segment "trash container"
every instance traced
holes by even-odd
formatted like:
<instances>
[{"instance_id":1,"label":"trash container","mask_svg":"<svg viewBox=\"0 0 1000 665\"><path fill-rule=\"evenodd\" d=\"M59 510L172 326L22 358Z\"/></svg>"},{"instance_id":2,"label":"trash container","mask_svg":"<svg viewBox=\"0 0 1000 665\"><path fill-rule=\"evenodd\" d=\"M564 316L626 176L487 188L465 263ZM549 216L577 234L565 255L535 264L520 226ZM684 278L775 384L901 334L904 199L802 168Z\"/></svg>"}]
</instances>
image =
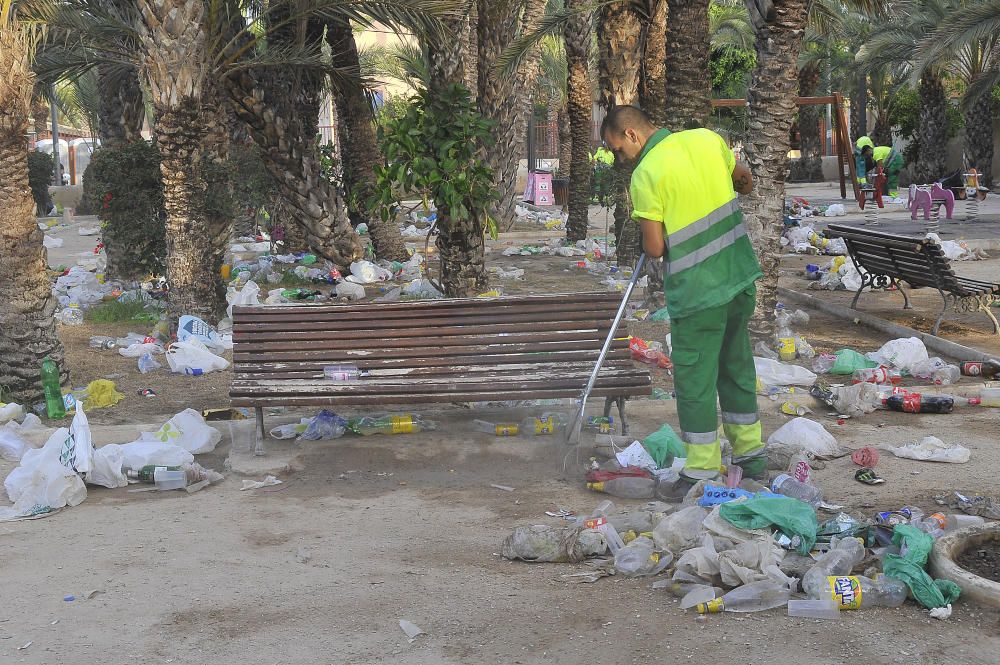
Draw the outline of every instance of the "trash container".
<instances>
[{"instance_id":1,"label":"trash container","mask_svg":"<svg viewBox=\"0 0 1000 665\"><path fill-rule=\"evenodd\" d=\"M569 178L553 178L552 183L554 199L555 206L565 206L568 200Z\"/></svg>"}]
</instances>

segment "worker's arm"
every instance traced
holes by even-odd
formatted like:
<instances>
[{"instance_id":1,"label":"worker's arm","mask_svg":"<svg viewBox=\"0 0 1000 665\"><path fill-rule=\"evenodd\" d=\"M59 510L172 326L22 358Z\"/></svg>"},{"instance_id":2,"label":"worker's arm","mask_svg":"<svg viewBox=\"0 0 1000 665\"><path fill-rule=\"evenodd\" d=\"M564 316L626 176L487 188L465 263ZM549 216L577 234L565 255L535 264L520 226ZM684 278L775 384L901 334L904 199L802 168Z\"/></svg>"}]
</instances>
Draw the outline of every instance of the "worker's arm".
<instances>
[{"instance_id":1,"label":"worker's arm","mask_svg":"<svg viewBox=\"0 0 1000 665\"><path fill-rule=\"evenodd\" d=\"M664 256L666 248L664 237L664 227L662 223L646 219L638 219L642 233L642 238L643 250L648 258L659 258Z\"/></svg>"},{"instance_id":2,"label":"worker's arm","mask_svg":"<svg viewBox=\"0 0 1000 665\"><path fill-rule=\"evenodd\" d=\"M736 192L740 194L749 194L753 188L753 178L750 170L744 163L736 163L733 169L732 176L733 185Z\"/></svg>"}]
</instances>

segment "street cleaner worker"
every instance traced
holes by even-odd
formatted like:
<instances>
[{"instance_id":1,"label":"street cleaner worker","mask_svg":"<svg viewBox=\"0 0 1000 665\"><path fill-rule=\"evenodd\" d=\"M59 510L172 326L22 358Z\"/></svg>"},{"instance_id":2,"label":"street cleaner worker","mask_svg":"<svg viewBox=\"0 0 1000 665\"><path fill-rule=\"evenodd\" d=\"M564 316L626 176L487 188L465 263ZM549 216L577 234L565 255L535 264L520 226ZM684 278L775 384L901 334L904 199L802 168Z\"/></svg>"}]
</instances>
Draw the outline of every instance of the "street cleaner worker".
<instances>
[{"instance_id":1,"label":"street cleaner worker","mask_svg":"<svg viewBox=\"0 0 1000 665\"><path fill-rule=\"evenodd\" d=\"M768 467L757 409L756 374L747 324L755 309L755 281L763 275L745 228L736 192L750 193L753 179L747 166L739 164L723 138L709 129L692 129L675 133L655 126L644 112L633 106L617 106L609 112L601 127L602 138L617 160L635 166L631 180L633 216L641 226L644 251L648 257L664 257L664 289L671 325L675 389L680 426L688 457L681 477L691 482L720 479L721 449L717 403L720 407L724 434L732 444L734 463L742 467L745 477L762 478Z\"/></svg>"},{"instance_id":2,"label":"street cleaner worker","mask_svg":"<svg viewBox=\"0 0 1000 665\"><path fill-rule=\"evenodd\" d=\"M872 140L867 136L862 136L857 140L855 149L856 171L858 182L862 184L868 184L867 175L874 170L876 165L881 165L887 177L884 194L893 197L898 195L899 176L904 164L904 159L901 153L889 146L875 146Z\"/></svg>"}]
</instances>

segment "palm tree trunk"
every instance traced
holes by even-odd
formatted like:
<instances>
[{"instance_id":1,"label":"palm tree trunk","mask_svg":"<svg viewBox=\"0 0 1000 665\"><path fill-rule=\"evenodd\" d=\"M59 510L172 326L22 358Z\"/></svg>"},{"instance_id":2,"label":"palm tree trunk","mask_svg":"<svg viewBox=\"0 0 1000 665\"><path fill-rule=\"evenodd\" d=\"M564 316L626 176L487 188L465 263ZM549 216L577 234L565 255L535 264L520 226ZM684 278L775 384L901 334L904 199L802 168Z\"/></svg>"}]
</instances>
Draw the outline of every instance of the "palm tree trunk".
<instances>
[{"instance_id":1,"label":"palm tree trunk","mask_svg":"<svg viewBox=\"0 0 1000 665\"><path fill-rule=\"evenodd\" d=\"M640 90L640 104L656 125L667 126L667 72L668 4L667 0L647 0L648 20L644 26L644 42L642 68L643 72Z\"/></svg>"},{"instance_id":2,"label":"palm tree trunk","mask_svg":"<svg viewBox=\"0 0 1000 665\"><path fill-rule=\"evenodd\" d=\"M556 174L561 178L569 178L570 171L570 167L572 160L572 143L567 106L567 100L563 100L561 107L558 114L559 154L559 166Z\"/></svg>"},{"instance_id":3,"label":"palm tree trunk","mask_svg":"<svg viewBox=\"0 0 1000 665\"><path fill-rule=\"evenodd\" d=\"M62 384L67 381L69 375L64 363L64 349L57 335L53 316L56 305L46 268L47 262L42 233L36 225L35 204L29 187L25 137L30 128L33 82L28 45L20 26L13 22L0 25L0 68L4 73L4 83L0 90L0 190L0 207L4 212L4 223L0 224L0 385L3 395L0 399L34 405L44 397L39 376L41 361L48 355L60 366Z\"/></svg>"},{"instance_id":4,"label":"palm tree trunk","mask_svg":"<svg viewBox=\"0 0 1000 665\"><path fill-rule=\"evenodd\" d=\"M598 18L597 30L599 102L606 111L617 105L634 105L638 101L643 48L642 39L643 26L640 17L628 0L602 6Z\"/></svg>"},{"instance_id":5,"label":"palm tree trunk","mask_svg":"<svg viewBox=\"0 0 1000 665\"><path fill-rule=\"evenodd\" d=\"M710 38L708 30L708 10L709 0L668 0L666 84L666 126L674 130L686 128L706 126L711 115L711 82L708 65L710 54Z\"/></svg>"},{"instance_id":6,"label":"palm tree trunk","mask_svg":"<svg viewBox=\"0 0 1000 665\"><path fill-rule=\"evenodd\" d=\"M591 179L592 173L589 158L591 146L593 97L591 88L589 70L589 56L592 33L592 11L582 11L574 16L566 23L565 38L568 77L567 82L568 110L571 138L571 161L568 205L567 240L578 241L586 238L589 225L589 203L591 196ZM581 9L587 6L587 0L567 0L567 9Z\"/></svg>"},{"instance_id":7,"label":"palm tree trunk","mask_svg":"<svg viewBox=\"0 0 1000 665\"><path fill-rule=\"evenodd\" d=\"M798 122L800 137L800 158L791 164L789 180L795 182L819 182L823 181L822 164L822 139L819 128L821 107L817 105L799 106L798 115ZM819 86L820 74L818 64L810 63L799 72L799 95L805 97L814 96Z\"/></svg>"},{"instance_id":8,"label":"palm tree trunk","mask_svg":"<svg viewBox=\"0 0 1000 665\"><path fill-rule=\"evenodd\" d=\"M451 217L447 208L438 203L436 224L439 234L435 244L439 250L442 291L448 297L465 297L474 295L487 289L489 281L485 266L484 220L476 217L459 221ZM466 56L468 39L466 33L471 28L468 20L460 18L454 21L448 34L438 43L428 44L430 67L430 90L442 90L453 84L464 85L468 75Z\"/></svg>"},{"instance_id":9,"label":"palm tree trunk","mask_svg":"<svg viewBox=\"0 0 1000 665\"><path fill-rule=\"evenodd\" d=\"M166 213L167 276L169 289L168 308L173 320L183 314L194 314L210 322L216 322L225 302L219 296L221 289L220 263L215 266L216 250L214 223L208 212L208 183L205 176L205 144L217 129L214 114L204 112L207 62L206 37L202 22L205 8L201 0L140 0L143 17L140 33L146 53L145 69L156 117L154 129L157 148L160 155Z\"/></svg>"},{"instance_id":10,"label":"palm tree trunk","mask_svg":"<svg viewBox=\"0 0 1000 665\"><path fill-rule=\"evenodd\" d=\"M618 105L639 105L640 87L646 82L641 77L644 61L643 37L647 35L648 26L644 26L642 18L636 11L632 3L627 1L603 6L598 15L597 35L599 100L606 111ZM631 210L628 194L628 187L631 170L626 164L616 163L613 182L614 220L614 231L617 247L616 258L620 266L630 264L638 257L638 233L622 235L626 224L635 224L630 220Z\"/></svg>"},{"instance_id":11,"label":"palm tree trunk","mask_svg":"<svg viewBox=\"0 0 1000 665\"><path fill-rule=\"evenodd\" d=\"M981 174L980 183L987 187L992 187L992 175L994 147L992 103L991 95L986 94L980 97L965 114L965 151L970 167L974 167Z\"/></svg>"},{"instance_id":12,"label":"palm tree trunk","mask_svg":"<svg viewBox=\"0 0 1000 665\"><path fill-rule=\"evenodd\" d=\"M873 130L869 133L869 137L871 138L875 145L891 145L892 140L891 135L891 130L888 111L876 115Z\"/></svg>"},{"instance_id":13,"label":"palm tree trunk","mask_svg":"<svg viewBox=\"0 0 1000 665\"><path fill-rule=\"evenodd\" d=\"M756 250L764 275L758 285L757 309L750 325L752 334L769 340L773 332L773 310L777 300L780 248L779 240L782 228L785 183L790 145L789 131L797 110L798 75L797 61L807 18L807 2L803 0L774 0L774 19L760 25L757 31L756 46L757 61L749 90L749 130L745 150L755 183L754 190L744 201L743 206L747 230Z\"/></svg>"},{"instance_id":14,"label":"palm tree trunk","mask_svg":"<svg viewBox=\"0 0 1000 665\"><path fill-rule=\"evenodd\" d=\"M338 116L343 119L344 133L339 138L343 154L348 157L344 162L344 182L354 222L365 222L374 245L376 255L381 259L405 261L408 257L398 226L394 220L384 224L379 215L369 207L369 199L375 194L375 174L372 166L380 161L373 120L372 108L362 88L334 90L334 95ZM360 70L359 56L351 25L346 21L332 21L327 23L326 39L330 46L333 66L351 70Z\"/></svg>"},{"instance_id":15,"label":"palm tree trunk","mask_svg":"<svg viewBox=\"0 0 1000 665\"><path fill-rule=\"evenodd\" d=\"M142 139L141 132L145 115L145 109L138 71L130 67L127 74L118 67L113 70L109 64L98 65L98 79L102 92L98 114L99 130L102 147L114 149Z\"/></svg>"},{"instance_id":16,"label":"palm tree trunk","mask_svg":"<svg viewBox=\"0 0 1000 665\"><path fill-rule=\"evenodd\" d=\"M918 183L931 183L945 174L945 155L947 139L947 125L946 110L947 100L941 76L937 71L925 71L921 77L918 89L920 102L919 126L918 130L919 152L914 176Z\"/></svg>"},{"instance_id":17,"label":"palm tree trunk","mask_svg":"<svg viewBox=\"0 0 1000 665\"><path fill-rule=\"evenodd\" d=\"M867 135L867 76L863 73L858 73L854 87L850 96L850 130L849 135L852 139L852 143L862 136Z\"/></svg>"},{"instance_id":18,"label":"palm tree trunk","mask_svg":"<svg viewBox=\"0 0 1000 665\"><path fill-rule=\"evenodd\" d=\"M500 197L491 214L502 228L506 228L514 221L514 208L517 198L516 184L519 165L524 149L528 113L532 108L539 53L538 46L533 47L512 75L505 75L495 70L495 65L504 51L517 37L533 30L544 15L545 3L532 0L477 0L478 87L476 101L480 114L495 123L492 130L494 144L487 153L487 162L494 172Z\"/></svg>"},{"instance_id":19,"label":"palm tree trunk","mask_svg":"<svg viewBox=\"0 0 1000 665\"><path fill-rule=\"evenodd\" d=\"M217 81L208 80L204 92L202 115L210 119L203 145L205 162L203 166L206 184L206 218L211 248L211 257L209 268L216 275L221 275L221 270L233 236L235 207L232 183L228 168L230 142L233 134L234 119L223 102ZM214 306L220 312L226 308L226 286L222 279L213 277L212 283L215 288Z\"/></svg>"}]
</instances>

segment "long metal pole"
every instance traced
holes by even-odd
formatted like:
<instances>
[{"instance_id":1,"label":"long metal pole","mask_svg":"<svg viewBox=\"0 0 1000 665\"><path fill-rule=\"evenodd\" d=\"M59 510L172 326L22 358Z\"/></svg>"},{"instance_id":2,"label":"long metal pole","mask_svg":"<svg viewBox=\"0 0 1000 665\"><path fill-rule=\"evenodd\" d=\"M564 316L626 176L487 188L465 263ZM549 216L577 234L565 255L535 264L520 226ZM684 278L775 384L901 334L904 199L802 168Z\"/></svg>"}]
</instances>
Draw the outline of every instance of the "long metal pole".
<instances>
[{"instance_id":1,"label":"long metal pole","mask_svg":"<svg viewBox=\"0 0 1000 665\"><path fill-rule=\"evenodd\" d=\"M608 334L587 384L581 396L579 407L573 420L567 430L566 443L573 446L579 442L586 403L595 384L600 369L609 350L635 286L642 272L646 257L643 252L638 259L632 276L624 292L623 298L612 323Z\"/></svg>"},{"instance_id":2,"label":"long metal pole","mask_svg":"<svg viewBox=\"0 0 1000 665\"><path fill-rule=\"evenodd\" d=\"M55 87L54 84L51 88L52 101L50 105L51 119L51 128L54 163L53 181L55 186L62 186L62 181L60 173L59 130L58 126L57 111L55 100Z\"/></svg>"}]
</instances>

